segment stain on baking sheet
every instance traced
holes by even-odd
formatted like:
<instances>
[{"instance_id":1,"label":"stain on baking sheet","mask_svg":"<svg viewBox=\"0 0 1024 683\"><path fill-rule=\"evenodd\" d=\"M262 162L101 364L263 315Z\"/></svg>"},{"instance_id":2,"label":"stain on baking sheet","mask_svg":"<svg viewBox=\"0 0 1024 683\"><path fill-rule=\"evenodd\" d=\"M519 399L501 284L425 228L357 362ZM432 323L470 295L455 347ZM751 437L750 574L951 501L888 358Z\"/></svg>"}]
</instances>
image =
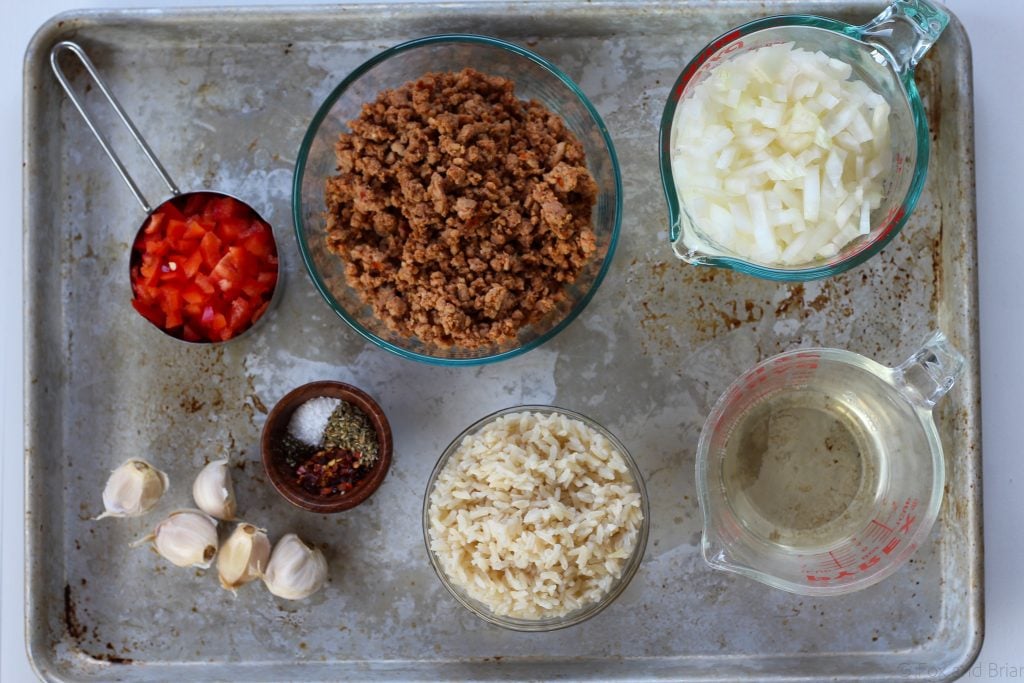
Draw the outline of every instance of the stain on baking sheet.
<instances>
[{"instance_id":1,"label":"stain on baking sheet","mask_svg":"<svg viewBox=\"0 0 1024 683\"><path fill-rule=\"evenodd\" d=\"M70 584L65 584L64 591L64 621L67 632L71 638L76 640L80 639L86 634L86 630L79 621L77 611Z\"/></svg>"}]
</instances>

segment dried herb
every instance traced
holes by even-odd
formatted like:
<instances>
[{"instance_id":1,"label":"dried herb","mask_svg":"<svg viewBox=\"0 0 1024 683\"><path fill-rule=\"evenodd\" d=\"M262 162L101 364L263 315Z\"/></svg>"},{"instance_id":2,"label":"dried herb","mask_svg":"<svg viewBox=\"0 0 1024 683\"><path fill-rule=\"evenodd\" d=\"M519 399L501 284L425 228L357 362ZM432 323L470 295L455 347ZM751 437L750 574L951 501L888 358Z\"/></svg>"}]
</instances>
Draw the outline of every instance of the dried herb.
<instances>
[{"instance_id":1,"label":"dried herb","mask_svg":"<svg viewBox=\"0 0 1024 683\"><path fill-rule=\"evenodd\" d=\"M351 451L357 455L357 466L364 467L374 463L378 456L378 444L376 431L366 414L358 407L346 401L342 401L331 415L324 432L323 447L328 450L334 449Z\"/></svg>"},{"instance_id":2,"label":"dried herb","mask_svg":"<svg viewBox=\"0 0 1024 683\"><path fill-rule=\"evenodd\" d=\"M278 441L278 449L288 466L294 470L302 463L309 459L318 449L306 444L285 431Z\"/></svg>"}]
</instances>

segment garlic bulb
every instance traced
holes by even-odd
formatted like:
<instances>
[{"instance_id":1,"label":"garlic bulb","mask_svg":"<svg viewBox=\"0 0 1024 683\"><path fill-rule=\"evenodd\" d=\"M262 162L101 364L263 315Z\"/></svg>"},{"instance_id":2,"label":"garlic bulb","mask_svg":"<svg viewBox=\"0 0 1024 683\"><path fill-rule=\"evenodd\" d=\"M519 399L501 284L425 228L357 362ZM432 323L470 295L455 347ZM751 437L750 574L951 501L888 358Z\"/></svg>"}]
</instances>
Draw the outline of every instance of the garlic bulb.
<instances>
[{"instance_id":1,"label":"garlic bulb","mask_svg":"<svg viewBox=\"0 0 1024 683\"><path fill-rule=\"evenodd\" d=\"M321 588L326 581L328 568L324 557L320 550L308 547L295 533L289 533L280 539L274 548L263 577L266 586L271 593L282 598L296 600L308 597Z\"/></svg>"},{"instance_id":2,"label":"garlic bulb","mask_svg":"<svg viewBox=\"0 0 1024 683\"><path fill-rule=\"evenodd\" d=\"M172 513L157 525L153 533L132 545L136 546L146 541L151 541L159 554L174 564L181 567L195 566L202 568L209 568L217 552L218 540L216 520L198 510L181 510Z\"/></svg>"},{"instance_id":3,"label":"garlic bulb","mask_svg":"<svg viewBox=\"0 0 1024 683\"><path fill-rule=\"evenodd\" d=\"M132 517L144 514L155 506L170 484L167 475L144 460L138 459L129 459L113 471L108 479L102 494L105 511L95 519L110 517Z\"/></svg>"},{"instance_id":4,"label":"garlic bulb","mask_svg":"<svg viewBox=\"0 0 1024 683\"><path fill-rule=\"evenodd\" d=\"M262 573L267 567L271 550L271 546L265 531L247 523L239 523L231 535L220 549L217 559L217 568L221 586L233 591L242 585L260 577Z\"/></svg>"},{"instance_id":5,"label":"garlic bulb","mask_svg":"<svg viewBox=\"0 0 1024 683\"><path fill-rule=\"evenodd\" d=\"M192 491L197 507L209 515L218 519L229 521L236 519L236 501L227 460L223 459L211 462L202 469L195 480Z\"/></svg>"}]
</instances>

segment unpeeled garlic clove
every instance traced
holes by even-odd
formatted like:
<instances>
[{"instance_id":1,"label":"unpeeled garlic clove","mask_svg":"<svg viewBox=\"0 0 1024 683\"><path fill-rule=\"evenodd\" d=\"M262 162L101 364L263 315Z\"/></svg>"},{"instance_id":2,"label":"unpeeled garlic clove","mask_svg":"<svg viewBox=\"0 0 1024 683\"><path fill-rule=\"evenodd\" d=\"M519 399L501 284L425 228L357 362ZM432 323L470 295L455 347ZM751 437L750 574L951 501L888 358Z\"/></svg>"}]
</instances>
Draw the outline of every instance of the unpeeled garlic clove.
<instances>
[{"instance_id":1,"label":"unpeeled garlic clove","mask_svg":"<svg viewBox=\"0 0 1024 683\"><path fill-rule=\"evenodd\" d=\"M194 482L192 492L197 507L214 518L229 521L236 519L236 501L227 460L223 459L208 463L199 473Z\"/></svg>"},{"instance_id":2,"label":"unpeeled garlic clove","mask_svg":"<svg viewBox=\"0 0 1024 683\"><path fill-rule=\"evenodd\" d=\"M166 474L144 460L138 459L129 459L111 472L102 494L105 511L95 519L99 520L108 517L132 517L144 514L155 506L170 484Z\"/></svg>"},{"instance_id":3,"label":"unpeeled garlic clove","mask_svg":"<svg viewBox=\"0 0 1024 683\"><path fill-rule=\"evenodd\" d=\"M271 550L271 546L265 531L247 523L239 523L231 535L221 547L217 557L217 568L221 586L226 589L234 591L242 585L260 577L267 567Z\"/></svg>"},{"instance_id":4,"label":"unpeeled garlic clove","mask_svg":"<svg viewBox=\"0 0 1024 683\"><path fill-rule=\"evenodd\" d=\"M263 576L264 583L270 592L279 597L292 600L298 600L310 596L322 587L326 581L328 569L325 558L319 549L308 547L295 533L289 533L280 539L274 548Z\"/></svg>"},{"instance_id":5,"label":"unpeeled garlic clove","mask_svg":"<svg viewBox=\"0 0 1024 683\"><path fill-rule=\"evenodd\" d=\"M211 564L218 548L217 521L199 510L181 510L172 513L157 525L153 533L132 545L136 546L146 541L151 541L159 554L175 565L182 567L194 566L207 569Z\"/></svg>"}]
</instances>

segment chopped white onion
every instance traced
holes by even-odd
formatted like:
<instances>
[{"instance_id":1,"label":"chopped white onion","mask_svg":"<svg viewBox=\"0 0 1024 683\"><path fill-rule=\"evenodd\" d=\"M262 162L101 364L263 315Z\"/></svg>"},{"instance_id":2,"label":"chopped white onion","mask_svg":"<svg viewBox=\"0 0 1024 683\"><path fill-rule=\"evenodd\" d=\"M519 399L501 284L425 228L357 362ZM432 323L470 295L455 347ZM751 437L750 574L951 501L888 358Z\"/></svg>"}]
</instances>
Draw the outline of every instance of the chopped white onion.
<instances>
[{"instance_id":1,"label":"chopped white onion","mask_svg":"<svg viewBox=\"0 0 1024 683\"><path fill-rule=\"evenodd\" d=\"M678 108L672 129L672 167L681 200L701 231L718 246L741 257L772 265L797 265L836 255L850 241L872 232L871 214L881 205L883 177L891 165L889 118L891 111L884 98L863 81L851 79L853 67L839 60L786 43L750 50L716 66L709 77L692 88Z\"/></svg>"}]
</instances>

